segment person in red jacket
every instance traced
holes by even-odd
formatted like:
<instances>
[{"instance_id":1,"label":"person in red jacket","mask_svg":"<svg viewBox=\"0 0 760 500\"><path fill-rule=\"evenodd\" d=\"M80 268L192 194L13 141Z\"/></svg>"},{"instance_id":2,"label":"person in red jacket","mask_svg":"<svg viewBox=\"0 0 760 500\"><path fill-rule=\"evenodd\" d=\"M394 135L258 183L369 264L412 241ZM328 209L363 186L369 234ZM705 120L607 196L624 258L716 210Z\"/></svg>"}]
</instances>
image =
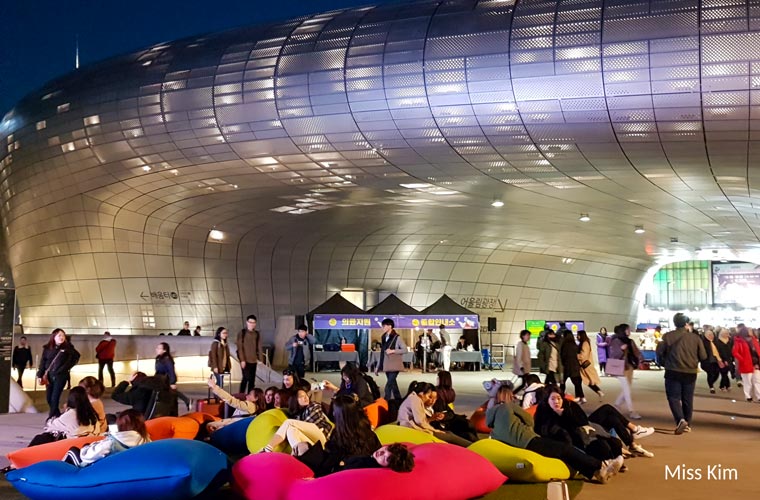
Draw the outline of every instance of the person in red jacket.
<instances>
[{"instance_id":1,"label":"person in red jacket","mask_svg":"<svg viewBox=\"0 0 760 500\"><path fill-rule=\"evenodd\" d=\"M755 336L751 335L747 327L742 324L738 328L736 337L734 339L734 346L732 352L734 358L737 364L737 370L741 377L743 384L743 388L747 401L752 402L754 397L755 401L760 401L760 344Z\"/></svg>"},{"instance_id":2,"label":"person in red jacket","mask_svg":"<svg viewBox=\"0 0 760 500\"><path fill-rule=\"evenodd\" d=\"M96 347L96 357L98 360L99 367L98 374L98 379L102 384L104 379L103 374L104 366L108 368L111 380L111 387L115 387L115 375L113 367L113 363L115 355L116 340L111 337L110 332L106 331L103 338Z\"/></svg>"}]
</instances>

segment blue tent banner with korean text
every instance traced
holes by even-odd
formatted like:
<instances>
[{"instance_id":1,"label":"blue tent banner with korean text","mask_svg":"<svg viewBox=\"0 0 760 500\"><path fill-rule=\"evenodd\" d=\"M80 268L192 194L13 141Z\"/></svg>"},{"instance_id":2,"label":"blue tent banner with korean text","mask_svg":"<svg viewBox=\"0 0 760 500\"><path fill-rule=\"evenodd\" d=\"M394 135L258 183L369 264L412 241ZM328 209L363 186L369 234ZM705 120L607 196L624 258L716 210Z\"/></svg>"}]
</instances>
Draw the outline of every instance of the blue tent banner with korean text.
<instances>
[{"instance_id":1,"label":"blue tent banner with korean text","mask_svg":"<svg viewBox=\"0 0 760 500\"><path fill-rule=\"evenodd\" d=\"M450 329L479 329L479 319L477 315L438 315L432 316L414 315L412 316L389 316L393 319L396 328L403 329L430 328L438 328L441 324ZM337 315L315 314L313 320L313 329L359 329L382 328L381 322L387 316L375 315Z\"/></svg>"}]
</instances>

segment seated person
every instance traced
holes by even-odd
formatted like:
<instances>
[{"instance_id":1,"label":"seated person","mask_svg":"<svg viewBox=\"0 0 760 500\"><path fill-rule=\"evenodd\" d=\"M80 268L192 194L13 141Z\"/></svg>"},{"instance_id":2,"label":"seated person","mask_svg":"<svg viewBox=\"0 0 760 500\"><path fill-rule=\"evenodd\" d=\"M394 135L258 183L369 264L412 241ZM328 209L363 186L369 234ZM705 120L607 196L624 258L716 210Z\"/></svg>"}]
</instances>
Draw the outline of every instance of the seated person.
<instances>
[{"instance_id":1,"label":"seated person","mask_svg":"<svg viewBox=\"0 0 760 500\"><path fill-rule=\"evenodd\" d=\"M167 377L161 376L148 376L142 372L136 372L131 375L129 381L121 381L114 390L111 396L113 400L125 405L131 406L144 415L146 420L161 416L177 415L177 397L172 394Z\"/></svg>"},{"instance_id":2,"label":"seated person","mask_svg":"<svg viewBox=\"0 0 760 500\"><path fill-rule=\"evenodd\" d=\"M314 471L316 478L340 470L346 460L356 457L372 456L382 446L377 436L372 430L369 420L353 394L339 394L334 397L332 404L335 425L329 439L323 447L319 441L297 458Z\"/></svg>"},{"instance_id":3,"label":"seated person","mask_svg":"<svg viewBox=\"0 0 760 500\"><path fill-rule=\"evenodd\" d=\"M84 388L91 404L98 416L99 425L101 434L105 434L108 429L108 425L104 405L100 398L105 391L103 383L93 376L88 376L81 380L78 385Z\"/></svg>"},{"instance_id":4,"label":"seated person","mask_svg":"<svg viewBox=\"0 0 760 500\"><path fill-rule=\"evenodd\" d=\"M497 404L486 411L486 425L492 429L491 437L513 447L529 450L544 456L561 460L570 468L578 471L588 479L603 483L607 483L611 477L619 471L623 464L621 460L609 460L603 462L569 445L541 437L534 430L534 422L532 417L515 402L511 387L501 385L497 394Z\"/></svg>"},{"instance_id":5,"label":"seated person","mask_svg":"<svg viewBox=\"0 0 760 500\"><path fill-rule=\"evenodd\" d=\"M214 394L235 410L231 418L227 418L220 420L207 423L206 427L209 432L213 432L236 421L240 418L259 414L267 410L266 409L263 390L256 388L250 390L244 400L238 399L225 391L217 385L216 378L212 376L208 380L208 385Z\"/></svg>"},{"instance_id":6,"label":"seated person","mask_svg":"<svg viewBox=\"0 0 760 500\"><path fill-rule=\"evenodd\" d=\"M100 427L97 414L90 403L85 389L79 386L75 386L69 392L65 412L58 417L53 417L46 422L42 433L33 438L28 446L34 446L62 439L89 436L96 436L101 435Z\"/></svg>"},{"instance_id":7,"label":"seated person","mask_svg":"<svg viewBox=\"0 0 760 500\"><path fill-rule=\"evenodd\" d=\"M274 395L273 400L273 407L278 409L282 409L287 412L289 406L289 402L293 394L292 391L284 389L278 389Z\"/></svg>"},{"instance_id":8,"label":"seated person","mask_svg":"<svg viewBox=\"0 0 760 500\"><path fill-rule=\"evenodd\" d=\"M438 383L433 393L435 397L431 395L433 411L442 415L442 418L430 423L433 427L450 431L459 436L469 441L473 442L478 440L477 431L469 420L465 415L456 414L453 410L452 407L456 398L456 393L452 387L451 374L447 371L439 371L437 375Z\"/></svg>"},{"instance_id":9,"label":"seated person","mask_svg":"<svg viewBox=\"0 0 760 500\"><path fill-rule=\"evenodd\" d=\"M69 449L63 461L81 467L87 466L107 456L112 455L145 443L150 442L143 415L134 409L128 409L118 414L116 422L118 432L106 434L106 439L86 445L80 449L76 446Z\"/></svg>"},{"instance_id":10,"label":"seated person","mask_svg":"<svg viewBox=\"0 0 760 500\"><path fill-rule=\"evenodd\" d=\"M618 438L613 438L605 432L599 432L591 426L588 417L580 406L573 401L566 401L557 386L549 386L543 398L538 404L534 418L534 430L542 437L573 446L600 460L622 459L622 443Z\"/></svg>"},{"instance_id":11,"label":"seated person","mask_svg":"<svg viewBox=\"0 0 760 500\"><path fill-rule=\"evenodd\" d=\"M293 394L300 389L305 389L308 393L311 389L311 385L308 381L300 379L295 371L290 369L286 369L282 371L283 375L283 383L281 389L289 391Z\"/></svg>"},{"instance_id":12,"label":"seated person","mask_svg":"<svg viewBox=\"0 0 760 500\"><path fill-rule=\"evenodd\" d=\"M266 389L264 393L265 404L267 410L274 408L274 399L275 393L279 390L276 386L271 386Z\"/></svg>"},{"instance_id":13,"label":"seated person","mask_svg":"<svg viewBox=\"0 0 760 500\"><path fill-rule=\"evenodd\" d=\"M360 370L352 363L348 363L341 369L341 383L339 388L327 380L323 381L324 387L333 391L337 394L351 394L355 395L360 403L362 408L374 402L375 400L369 387Z\"/></svg>"},{"instance_id":14,"label":"seated person","mask_svg":"<svg viewBox=\"0 0 760 500\"><path fill-rule=\"evenodd\" d=\"M525 377L525 384L526 386L523 392L522 404L521 405L524 410L532 406L537 405L543 394L545 386L540 380L537 374L530 374Z\"/></svg>"},{"instance_id":15,"label":"seated person","mask_svg":"<svg viewBox=\"0 0 760 500\"><path fill-rule=\"evenodd\" d=\"M307 450L311 446L318 442L324 446L333 429L333 425L324 414L321 403L312 403L309 398L308 392L299 388L295 397L291 397L288 406L290 418L283 423L269 442L261 451L270 452L287 439L294 455L298 456Z\"/></svg>"},{"instance_id":16,"label":"seated person","mask_svg":"<svg viewBox=\"0 0 760 500\"><path fill-rule=\"evenodd\" d=\"M418 430L433 435L437 438L449 443L465 447L470 446L471 442L458 436L451 432L434 428L429 422L425 410L425 403L429 400L434 389L433 385L429 383L413 381L410 385L406 396L400 406L398 414L398 424L402 426Z\"/></svg>"}]
</instances>

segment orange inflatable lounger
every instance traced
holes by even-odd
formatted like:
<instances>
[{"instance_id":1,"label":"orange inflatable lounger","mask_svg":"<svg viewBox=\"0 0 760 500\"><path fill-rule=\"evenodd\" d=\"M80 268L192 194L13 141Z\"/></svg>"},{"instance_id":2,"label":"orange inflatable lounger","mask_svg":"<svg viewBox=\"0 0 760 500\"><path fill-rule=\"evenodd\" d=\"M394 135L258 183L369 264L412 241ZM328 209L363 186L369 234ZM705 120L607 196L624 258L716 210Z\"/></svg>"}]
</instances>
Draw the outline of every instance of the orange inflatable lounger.
<instances>
[{"instance_id":1,"label":"orange inflatable lounger","mask_svg":"<svg viewBox=\"0 0 760 500\"><path fill-rule=\"evenodd\" d=\"M388 417L388 402L383 398L378 398L375 402L365 407L364 406L364 411L368 418L373 429L374 429L381 425L385 424Z\"/></svg>"},{"instance_id":2,"label":"orange inflatable lounger","mask_svg":"<svg viewBox=\"0 0 760 500\"><path fill-rule=\"evenodd\" d=\"M146 428L150 436L152 441L174 438L187 439L195 439L199 431L200 426L197 421L191 418L166 416L153 419L146 421Z\"/></svg>"},{"instance_id":3,"label":"orange inflatable lounger","mask_svg":"<svg viewBox=\"0 0 760 500\"><path fill-rule=\"evenodd\" d=\"M86 437L72 438L43 444L36 446L24 448L8 453L7 456L11 466L17 469L24 468L42 461L53 460L62 460L68 450L72 447L76 447L81 448L87 444L97 441L102 440L104 436L88 436Z\"/></svg>"}]
</instances>

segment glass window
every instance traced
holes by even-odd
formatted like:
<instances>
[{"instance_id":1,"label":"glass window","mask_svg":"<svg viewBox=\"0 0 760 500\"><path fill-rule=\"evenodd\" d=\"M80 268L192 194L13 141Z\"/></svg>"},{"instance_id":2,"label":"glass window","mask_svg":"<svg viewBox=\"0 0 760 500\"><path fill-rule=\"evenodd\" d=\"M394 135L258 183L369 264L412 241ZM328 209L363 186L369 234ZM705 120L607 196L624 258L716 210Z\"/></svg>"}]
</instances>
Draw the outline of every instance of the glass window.
<instances>
[{"instance_id":1,"label":"glass window","mask_svg":"<svg viewBox=\"0 0 760 500\"><path fill-rule=\"evenodd\" d=\"M39 131L45 129L47 125L46 124L46 120L41 120L36 123L36 130Z\"/></svg>"}]
</instances>

